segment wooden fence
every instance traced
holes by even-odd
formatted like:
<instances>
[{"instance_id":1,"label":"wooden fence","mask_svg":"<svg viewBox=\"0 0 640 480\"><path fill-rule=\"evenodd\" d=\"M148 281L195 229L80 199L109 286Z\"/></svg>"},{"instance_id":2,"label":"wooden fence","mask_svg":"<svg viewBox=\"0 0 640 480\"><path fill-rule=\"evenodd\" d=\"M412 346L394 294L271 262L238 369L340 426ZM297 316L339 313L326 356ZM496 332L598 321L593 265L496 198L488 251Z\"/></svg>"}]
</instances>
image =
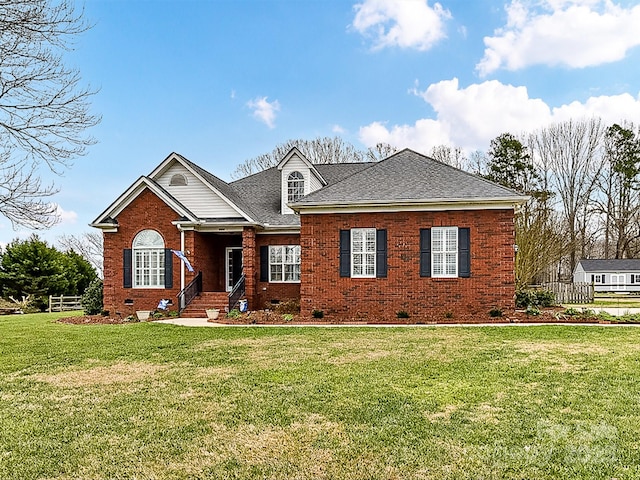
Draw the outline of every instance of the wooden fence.
<instances>
[{"instance_id":1,"label":"wooden fence","mask_svg":"<svg viewBox=\"0 0 640 480\"><path fill-rule=\"evenodd\" d=\"M566 283L554 282L541 285L543 288L549 290L554 293L556 302L559 303L577 304L586 303L592 303L594 300L594 287L592 283L583 282L579 283Z\"/></svg>"},{"instance_id":2,"label":"wooden fence","mask_svg":"<svg viewBox=\"0 0 640 480\"><path fill-rule=\"evenodd\" d=\"M55 296L49 295L49 305L48 312L57 312L75 310L82 310L81 301L82 296Z\"/></svg>"}]
</instances>

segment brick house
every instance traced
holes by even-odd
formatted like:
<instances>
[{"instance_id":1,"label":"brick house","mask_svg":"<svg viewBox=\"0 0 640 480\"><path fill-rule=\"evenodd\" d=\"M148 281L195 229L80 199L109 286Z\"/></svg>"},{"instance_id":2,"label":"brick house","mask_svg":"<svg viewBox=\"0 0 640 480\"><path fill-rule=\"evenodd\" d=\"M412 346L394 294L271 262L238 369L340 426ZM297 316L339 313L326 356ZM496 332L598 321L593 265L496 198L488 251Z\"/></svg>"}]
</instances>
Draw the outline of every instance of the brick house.
<instances>
[{"instance_id":1,"label":"brick house","mask_svg":"<svg viewBox=\"0 0 640 480\"><path fill-rule=\"evenodd\" d=\"M299 300L304 317L317 309L333 320L395 315L401 309L417 319L441 314L486 312L494 307L512 309L514 300L514 209L527 199L510 190L407 149L376 163L312 164L294 147L277 166L228 184L176 153L169 155L153 172L138 179L91 224L104 232L104 309L128 315L136 310L153 310L161 299L168 299L186 315L204 316L204 306L225 309L235 306L242 296L251 310L261 309L282 301ZM172 251L183 252L194 272Z\"/></svg>"}]
</instances>

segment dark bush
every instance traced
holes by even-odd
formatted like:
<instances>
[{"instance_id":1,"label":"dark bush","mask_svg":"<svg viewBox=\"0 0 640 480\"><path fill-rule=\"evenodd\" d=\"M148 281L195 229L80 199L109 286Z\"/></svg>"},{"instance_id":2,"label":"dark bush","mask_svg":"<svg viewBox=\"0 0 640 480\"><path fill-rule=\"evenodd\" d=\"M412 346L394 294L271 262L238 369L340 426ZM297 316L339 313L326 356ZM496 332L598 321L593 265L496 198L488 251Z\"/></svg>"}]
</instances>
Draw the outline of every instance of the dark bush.
<instances>
[{"instance_id":1,"label":"dark bush","mask_svg":"<svg viewBox=\"0 0 640 480\"><path fill-rule=\"evenodd\" d=\"M103 281L98 278L92 281L81 297L81 304L86 314L91 315L95 315L100 314L103 310Z\"/></svg>"},{"instance_id":2,"label":"dark bush","mask_svg":"<svg viewBox=\"0 0 640 480\"><path fill-rule=\"evenodd\" d=\"M516 292L516 307L520 308L535 307L549 307L555 304L555 295L549 290L520 290Z\"/></svg>"},{"instance_id":3,"label":"dark bush","mask_svg":"<svg viewBox=\"0 0 640 480\"><path fill-rule=\"evenodd\" d=\"M490 317L501 317L503 316L503 312L500 308L496 307L493 307L489 312Z\"/></svg>"},{"instance_id":4,"label":"dark bush","mask_svg":"<svg viewBox=\"0 0 640 480\"><path fill-rule=\"evenodd\" d=\"M314 309L312 312L312 316L315 318L320 319L324 317L324 312L321 310Z\"/></svg>"},{"instance_id":5,"label":"dark bush","mask_svg":"<svg viewBox=\"0 0 640 480\"><path fill-rule=\"evenodd\" d=\"M397 318L399 318L406 319L410 317L409 313L407 311L401 310L397 312L396 313Z\"/></svg>"}]
</instances>

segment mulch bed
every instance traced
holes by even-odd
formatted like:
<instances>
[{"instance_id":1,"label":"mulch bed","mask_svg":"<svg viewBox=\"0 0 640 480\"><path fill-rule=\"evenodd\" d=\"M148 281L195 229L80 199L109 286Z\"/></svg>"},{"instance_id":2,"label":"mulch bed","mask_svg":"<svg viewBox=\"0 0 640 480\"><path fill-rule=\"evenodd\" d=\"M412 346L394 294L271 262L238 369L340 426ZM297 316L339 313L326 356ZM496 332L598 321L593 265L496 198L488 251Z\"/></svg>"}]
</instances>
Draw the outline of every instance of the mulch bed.
<instances>
[{"instance_id":1,"label":"mulch bed","mask_svg":"<svg viewBox=\"0 0 640 480\"><path fill-rule=\"evenodd\" d=\"M402 325L425 324L464 324L493 323L498 324L515 323L612 323L602 321L596 317L572 316L562 315L563 307L541 309L540 315L528 315L524 310L518 310L505 313L502 317L491 317L486 313L478 314L454 315L450 317L443 316L439 318L413 318L403 319L394 317L365 317L341 319L328 317L321 319L309 318L296 315L289 321L285 320L282 315L271 311L253 311L236 318L229 318L222 315L214 322L229 325L248 325L252 324L269 325L363 325ZM79 316L60 318L58 322L77 325L98 324L118 324L135 323L125 318L96 315Z\"/></svg>"}]
</instances>

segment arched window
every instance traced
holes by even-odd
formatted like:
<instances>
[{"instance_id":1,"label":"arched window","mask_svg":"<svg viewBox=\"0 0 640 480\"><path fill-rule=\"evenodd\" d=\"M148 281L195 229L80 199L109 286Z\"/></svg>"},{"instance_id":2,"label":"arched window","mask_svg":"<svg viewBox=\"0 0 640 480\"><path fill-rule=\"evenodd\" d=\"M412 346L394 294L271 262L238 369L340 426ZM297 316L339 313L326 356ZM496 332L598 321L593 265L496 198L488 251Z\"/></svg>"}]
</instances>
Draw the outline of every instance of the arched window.
<instances>
[{"instance_id":1,"label":"arched window","mask_svg":"<svg viewBox=\"0 0 640 480\"><path fill-rule=\"evenodd\" d=\"M171 178L170 182L170 186L186 186L187 182L186 177L182 174L177 173L179 174L174 174Z\"/></svg>"},{"instance_id":2,"label":"arched window","mask_svg":"<svg viewBox=\"0 0 640 480\"><path fill-rule=\"evenodd\" d=\"M295 171L288 175L287 188L287 197L288 203L294 202L304 196L304 178L303 174L297 171Z\"/></svg>"},{"instance_id":3,"label":"arched window","mask_svg":"<svg viewBox=\"0 0 640 480\"><path fill-rule=\"evenodd\" d=\"M132 267L133 271L133 288L164 288L165 284L165 256L164 241L161 235L157 232L153 230L143 230L137 234L133 241L132 250L133 263Z\"/></svg>"}]
</instances>

